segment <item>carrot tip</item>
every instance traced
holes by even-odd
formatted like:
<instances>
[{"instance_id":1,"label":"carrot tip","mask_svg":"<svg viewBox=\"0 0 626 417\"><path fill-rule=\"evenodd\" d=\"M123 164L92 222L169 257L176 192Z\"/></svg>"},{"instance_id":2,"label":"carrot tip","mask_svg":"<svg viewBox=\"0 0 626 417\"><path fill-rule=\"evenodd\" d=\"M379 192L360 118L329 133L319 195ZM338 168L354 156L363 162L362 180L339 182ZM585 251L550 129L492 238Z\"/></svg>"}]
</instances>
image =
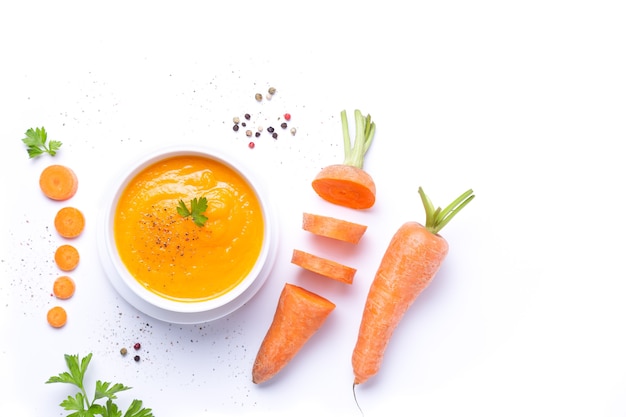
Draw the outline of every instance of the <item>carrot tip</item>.
<instances>
[{"instance_id":1,"label":"carrot tip","mask_svg":"<svg viewBox=\"0 0 626 417\"><path fill-rule=\"evenodd\" d=\"M280 295L273 320L262 342L254 362L252 372L252 381L256 384L262 383L272 378L282 370L300 350L304 345L320 328L328 316L335 308L335 304L320 295L295 285L286 283Z\"/></svg>"}]
</instances>

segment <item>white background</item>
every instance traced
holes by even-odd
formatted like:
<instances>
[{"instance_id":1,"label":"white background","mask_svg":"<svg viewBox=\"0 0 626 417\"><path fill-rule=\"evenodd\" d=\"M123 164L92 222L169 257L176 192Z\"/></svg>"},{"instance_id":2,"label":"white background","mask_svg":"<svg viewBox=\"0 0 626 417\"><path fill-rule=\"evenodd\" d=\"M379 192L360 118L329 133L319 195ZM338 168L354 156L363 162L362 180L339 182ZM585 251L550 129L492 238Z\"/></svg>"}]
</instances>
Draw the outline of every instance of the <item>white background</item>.
<instances>
[{"instance_id":1,"label":"white background","mask_svg":"<svg viewBox=\"0 0 626 417\"><path fill-rule=\"evenodd\" d=\"M87 376L90 385L97 379L126 383L134 388L118 396L122 405L138 397L159 416L274 415L361 415L353 400L350 358L367 289L390 237L403 221L425 219L416 189L422 185L436 205L445 205L470 187L477 196L442 232L452 248L439 274L408 312L389 345L380 374L356 390L364 415L482 416L626 416L626 277L624 265L623 146L626 130L626 10L622 1L462 1L408 2L328 1L301 3L274 0L204 2L4 2L0 7L0 116L2 199L0 269L0 372L5 383L0 395L3 414L15 416L65 416L58 403L73 391L70 386L43 384L47 378L64 370L63 354L95 354ZM232 153L259 171L279 208L280 246L275 268L257 297L229 318L201 325L174 325L156 321L130 308L113 290L99 264L94 223L107 185L124 166L157 147L177 143L208 144ZM252 384L250 375L253 359L272 317L278 295L285 281L299 284L331 299L338 306L324 326L277 378L262 387ZM61 241L52 227L53 214L63 204L47 201L36 185L40 171L53 161L71 166L80 178L79 192L70 202L86 213L87 229L75 243L83 258L73 275L78 285L75 297L62 303L69 313L69 324L57 331L46 325L45 312L58 301L50 296L52 280L59 274L51 256ZM379 188L375 207L361 212L330 206L314 194L309 182L324 165L342 161L340 110L370 112L378 128L364 166ZM302 211L333 215L370 226L362 242L356 247L332 244L305 234L300 227ZM298 134L261 139L251 151L243 134L231 131L231 117L248 112L271 119L289 111ZM302 271L289 262L294 247L332 257L359 269L350 287ZM28 128L42 126L63 145L57 156L29 160L21 140ZM140 363L119 354L119 348L141 342ZM252 96L274 85L278 91L273 100L258 104Z\"/></svg>"}]
</instances>

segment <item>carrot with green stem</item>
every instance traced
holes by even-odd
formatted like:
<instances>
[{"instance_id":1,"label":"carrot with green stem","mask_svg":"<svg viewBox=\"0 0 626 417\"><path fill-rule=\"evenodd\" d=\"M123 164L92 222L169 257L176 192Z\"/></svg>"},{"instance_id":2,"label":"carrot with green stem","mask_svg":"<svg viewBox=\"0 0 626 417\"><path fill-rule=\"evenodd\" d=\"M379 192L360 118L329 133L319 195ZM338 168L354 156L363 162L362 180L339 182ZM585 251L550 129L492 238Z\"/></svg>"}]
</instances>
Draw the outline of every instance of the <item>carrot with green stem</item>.
<instances>
[{"instance_id":1,"label":"carrot with green stem","mask_svg":"<svg viewBox=\"0 0 626 417\"><path fill-rule=\"evenodd\" d=\"M426 214L425 226L413 221L405 222L393 236L376 273L366 300L356 344L352 356L352 362L354 374L354 386L363 383L378 373L384 353L393 333L409 307L428 285L439 270L448 252L448 242L438 234L444 226L463 208L474 198L472 189L465 192L444 209L434 207L420 186L419 192Z\"/></svg>"},{"instance_id":2,"label":"carrot with green stem","mask_svg":"<svg viewBox=\"0 0 626 417\"><path fill-rule=\"evenodd\" d=\"M364 157L372 142L376 127L370 116L365 117L359 110L355 110L355 132L354 144L351 141L346 113L343 109L341 116L344 145L344 164L335 164L326 166L317 174L312 183L312 187L320 197L334 204L355 209L366 209L372 207L376 198L376 188L372 177L363 169Z\"/></svg>"}]
</instances>

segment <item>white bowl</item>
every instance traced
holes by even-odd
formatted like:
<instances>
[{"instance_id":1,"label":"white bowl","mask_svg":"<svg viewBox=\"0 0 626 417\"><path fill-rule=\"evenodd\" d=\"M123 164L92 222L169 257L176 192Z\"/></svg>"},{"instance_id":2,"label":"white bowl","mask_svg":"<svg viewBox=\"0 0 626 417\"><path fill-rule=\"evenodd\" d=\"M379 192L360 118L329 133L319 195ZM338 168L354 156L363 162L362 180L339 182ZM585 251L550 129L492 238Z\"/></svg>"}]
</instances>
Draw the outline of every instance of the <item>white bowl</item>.
<instances>
[{"instance_id":1,"label":"white bowl","mask_svg":"<svg viewBox=\"0 0 626 417\"><path fill-rule=\"evenodd\" d=\"M237 310L253 297L265 282L273 266L277 250L278 227L272 203L257 176L248 168L230 156L216 150L198 146L175 146L156 151L142 158L122 173L108 191L101 213L98 232L98 246L101 262L112 285L125 300L137 309L150 316L163 321L175 323L188 324L200 323L219 319ZM182 155L202 156L219 162L232 169L245 179L254 191L263 211L264 235L260 254L250 273L236 287L219 297L204 301L192 302L178 301L160 296L141 285L127 269L119 256L114 236L114 218L119 198L130 181L140 172L149 166L161 160Z\"/></svg>"}]
</instances>

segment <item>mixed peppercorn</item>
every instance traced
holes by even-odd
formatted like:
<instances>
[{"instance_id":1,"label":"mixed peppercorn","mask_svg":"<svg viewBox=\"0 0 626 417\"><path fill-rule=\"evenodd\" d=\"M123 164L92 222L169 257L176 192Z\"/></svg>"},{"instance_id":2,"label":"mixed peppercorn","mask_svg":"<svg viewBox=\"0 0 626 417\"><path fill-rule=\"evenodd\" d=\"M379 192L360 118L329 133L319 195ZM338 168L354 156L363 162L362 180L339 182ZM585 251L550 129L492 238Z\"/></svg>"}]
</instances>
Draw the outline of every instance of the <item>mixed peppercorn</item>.
<instances>
[{"instance_id":1,"label":"mixed peppercorn","mask_svg":"<svg viewBox=\"0 0 626 417\"><path fill-rule=\"evenodd\" d=\"M256 132L248 125L252 119L251 113L244 113L243 120L238 116L233 117L233 129L236 133L242 128L246 128L245 133L248 138L260 138L263 131L267 131L273 139L278 139L279 135L277 130L272 126L270 126L265 129L262 125L258 124L256 126ZM284 130L289 127L288 123L291 119L291 113L286 113L277 119L282 121L279 126ZM266 96L267 100L271 100L276 92L276 88L270 87ZM264 96L260 93L256 93L255 96L256 101L261 102ZM248 146L252 150L255 146L255 141L249 141ZM291 135L296 135L296 128L293 126L290 130Z\"/></svg>"},{"instance_id":2,"label":"mixed peppercorn","mask_svg":"<svg viewBox=\"0 0 626 417\"><path fill-rule=\"evenodd\" d=\"M128 352L127 348L123 347L120 350L120 354L123 356L125 356L129 353ZM133 349L137 351L140 349L141 349L141 344L137 342L133 345ZM140 357L139 355L134 355L133 359L134 359L135 362L139 362L141 358Z\"/></svg>"}]
</instances>

